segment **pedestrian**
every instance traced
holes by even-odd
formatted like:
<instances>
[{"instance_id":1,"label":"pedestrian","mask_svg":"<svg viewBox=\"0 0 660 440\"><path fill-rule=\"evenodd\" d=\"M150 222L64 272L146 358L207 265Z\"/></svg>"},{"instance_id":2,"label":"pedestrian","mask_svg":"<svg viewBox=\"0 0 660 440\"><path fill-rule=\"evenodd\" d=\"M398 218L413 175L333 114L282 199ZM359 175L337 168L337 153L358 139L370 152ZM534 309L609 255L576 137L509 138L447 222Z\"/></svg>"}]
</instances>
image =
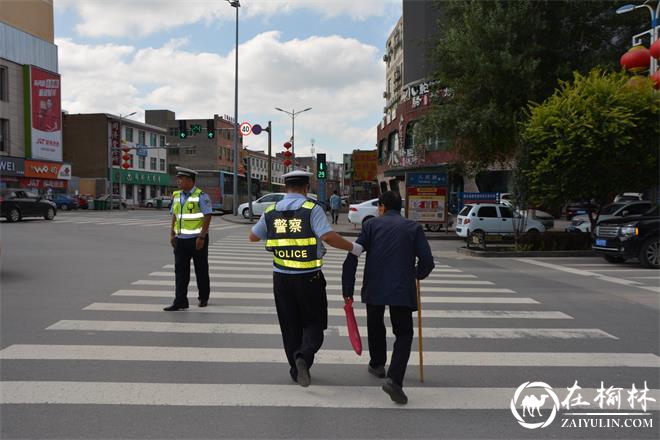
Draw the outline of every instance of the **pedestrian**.
<instances>
[{"instance_id":1,"label":"pedestrian","mask_svg":"<svg viewBox=\"0 0 660 440\"><path fill-rule=\"evenodd\" d=\"M419 223L401 217L402 199L397 192L387 191L380 196L378 202L379 216L363 224L361 232L356 242L364 247L366 258L361 294L362 302L366 304L368 340L370 359L368 366L368 372L376 377L386 379L382 388L395 403L406 404L408 400L403 390L403 383L414 334L413 325L413 312L417 310L416 280L425 279L435 266L429 244L422 227ZM343 264L342 279L342 290L346 301L353 296L358 261L354 255L349 254ZM385 306L389 306L391 321L395 340L389 368L385 371L387 351L386 334L384 319Z\"/></svg>"},{"instance_id":2,"label":"pedestrian","mask_svg":"<svg viewBox=\"0 0 660 440\"><path fill-rule=\"evenodd\" d=\"M339 197L336 190L335 190L330 198L330 203L332 218L332 223L334 224L338 224L339 211L341 206L341 197Z\"/></svg>"},{"instance_id":3,"label":"pedestrian","mask_svg":"<svg viewBox=\"0 0 660 440\"><path fill-rule=\"evenodd\" d=\"M351 252L356 257L363 251L360 245L348 241L332 230L322 207L318 202L307 198L311 173L300 171L293 171L283 176L287 193L282 200L267 208L248 236L251 242L266 240L266 250L273 253L273 286L275 303L285 351L290 368L289 372L293 380L303 387L309 386L311 382L309 370L313 363L315 355L322 345L327 324L327 307L326 282L321 269L325 252L324 242L333 247Z\"/></svg>"},{"instance_id":4,"label":"pedestrian","mask_svg":"<svg viewBox=\"0 0 660 440\"><path fill-rule=\"evenodd\" d=\"M181 167L176 167L177 186L181 189L173 193L170 211L172 215L170 242L174 250L175 262L175 298L172 305L163 309L167 311L186 310L189 306L187 295L190 278L190 261L193 259L198 290L198 307L207 307L210 294L208 255L209 237L208 231L211 220L212 207L210 197L200 189L195 186L197 171Z\"/></svg>"}]
</instances>

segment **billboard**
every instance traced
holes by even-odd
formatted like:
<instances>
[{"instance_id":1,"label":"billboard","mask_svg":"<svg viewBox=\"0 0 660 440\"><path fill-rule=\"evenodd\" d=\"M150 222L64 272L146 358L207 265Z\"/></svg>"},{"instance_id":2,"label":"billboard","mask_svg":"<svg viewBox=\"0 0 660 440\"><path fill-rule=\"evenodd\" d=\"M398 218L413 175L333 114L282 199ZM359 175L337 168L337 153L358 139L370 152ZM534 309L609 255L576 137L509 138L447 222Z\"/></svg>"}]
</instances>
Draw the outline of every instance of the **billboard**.
<instances>
[{"instance_id":1,"label":"billboard","mask_svg":"<svg viewBox=\"0 0 660 440\"><path fill-rule=\"evenodd\" d=\"M25 104L25 147L28 157L56 161L62 161L62 128L61 105L61 86L59 74L46 71L33 66L24 66Z\"/></svg>"},{"instance_id":2,"label":"billboard","mask_svg":"<svg viewBox=\"0 0 660 440\"><path fill-rule=\"evenodd\" d=\"M354 181L375 181L377 178L377 150L369 151L354 150L352 154L353 176L352 175Z\"/></svg>"},{"instance_id":3,"label":"billboard","mask_svg":"<svg viewBox=\"0 0 660 440\"><path fill-rule=\"evenodd\" d=\"M422 172L406 172L406 216L410 219L422 223L446 223L448 219L447 214L447 173Z\"/></svg>"},{"instance_id":4,"label":"billboard","mask_svg":"<svg viewBox=\"0 0 660 440\"><path fill-rule=\"evenodd\" d=\"M33 178L50 179L70 180L72 174L71 165L66 163L58 163L30 160L25 160L24 168L24 176Z\"/></svg>"}]
</instances>

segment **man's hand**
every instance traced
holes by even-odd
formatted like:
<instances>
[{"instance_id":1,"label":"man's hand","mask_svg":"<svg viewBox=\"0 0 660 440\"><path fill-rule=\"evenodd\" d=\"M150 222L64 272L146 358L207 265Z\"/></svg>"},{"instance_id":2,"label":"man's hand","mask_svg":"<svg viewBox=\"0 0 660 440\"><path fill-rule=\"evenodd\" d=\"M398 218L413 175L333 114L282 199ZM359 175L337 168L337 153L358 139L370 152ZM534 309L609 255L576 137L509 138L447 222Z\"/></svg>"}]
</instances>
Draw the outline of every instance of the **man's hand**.
<instances>
[{"instance_id":1,"label":"man's hand","mask_svg":"<svg viewBox=\"0 0 660 440\"><path fill-rule=\"evenodd\" d=\"M175 235L171 235L170 238L170 242L172 247L175 248L176 243L176 239Z\"/></svg>"},{"instance_id":2,"label":"man's hand","mask_svg":"<svg viewBox=\"0 0 660 440\"><path fill-rule=\"evenodd\" d=\"M201 236L200 236L196 238L196 250L200 250L203 249L205 241L205 238Z\"/></svg>"},{"instance_id":3,"label":"man's hand","mask_svg":"<svg viewBox=\"0 0 660 440\"><path fill-rule=\"evenodd\" d=\"M345 305L346 304L347 304L351 301L353 300L353 296L344 296Z\"/></svg>"},{"instance_id":4,"label":"man's hand","mask_svg":"<svg viewBox=\"0 0 660 440\"><path fill-rule=\"evenodd\" d=\"M356 242L353 242L352 245L353 246L351 251L350 252L357 257L359 257L362 253L364 250L363 246Z\"/></svg>"}]
</instances>

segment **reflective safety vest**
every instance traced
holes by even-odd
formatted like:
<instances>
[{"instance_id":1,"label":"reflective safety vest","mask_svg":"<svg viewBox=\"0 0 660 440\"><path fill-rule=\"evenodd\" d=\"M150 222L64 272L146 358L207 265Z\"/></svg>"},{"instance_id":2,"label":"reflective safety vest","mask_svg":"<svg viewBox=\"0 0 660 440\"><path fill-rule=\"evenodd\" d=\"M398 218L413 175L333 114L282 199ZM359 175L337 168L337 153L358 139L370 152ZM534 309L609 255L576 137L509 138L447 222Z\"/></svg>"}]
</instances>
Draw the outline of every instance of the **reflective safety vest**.
<instances>
[{"instance_id":1,"label":"reflective safety vest","mask_svg":"<svg viewBox=\"0 0 660 440\"><path fill-rule=\"evenodd\" d=\"M183 205L181 203L181 197L182 191L175 191L173 194L173 213L176 217L176 221L174 227L174 233L181 237L188 235L194 236L200 234L202 230L204 215L201 210L200 205L200 198L203 193L202 189L196 188L194 192L186 199Z\"/></svg>"},{"instance_id":2,"label":"reflective safety vest","mask_svg":"<svg viewBox=\"0 0 660 440\"><path fill-rule=\"evenodd\" d=\"M311 216L312 209L316 206L313 201L305 201L299 209L295 210L279 211L275 209L275 204L268 207L264 212L267 229L266 249L273 254L274 267L289 271L308 271L314 269L321 269L323 261L318 254L317 239L312 229Z\"/></svg>"}]
</instances>

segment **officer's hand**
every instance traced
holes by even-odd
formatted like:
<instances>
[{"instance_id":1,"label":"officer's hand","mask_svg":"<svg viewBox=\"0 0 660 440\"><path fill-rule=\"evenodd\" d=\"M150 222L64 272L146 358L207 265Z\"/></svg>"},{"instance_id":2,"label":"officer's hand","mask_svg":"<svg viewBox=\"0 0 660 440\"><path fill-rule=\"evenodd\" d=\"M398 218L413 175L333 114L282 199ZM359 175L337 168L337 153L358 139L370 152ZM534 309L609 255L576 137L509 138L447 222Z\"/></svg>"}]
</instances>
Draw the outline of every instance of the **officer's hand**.
<instances>
[{"instance_id":1,"label":"officer's hand","mask_svg":"<svg viewBox=\"0 0 660 440\"><path fill-rule=\"evenodd\" d=\"M201 250L204 246L204 237L197 237L196 242L196 250Z\"/></svg>"},{"instance_id":2,"label":"officer's hand","mask_svg":"<svg viewBox=\"0 0 660 440\"><path fill-rule=\"evenodd\" d=\"M345 305L346 304L348 304L350 300L351 302L353 299L353 297L351 296L344 296Z\"/></svg>"},{"instance_id":3,"label":"officer's hand","mask_svg":"<svg viewBox=\"0 0 660 440\"><path fill-rule=\"evenodd\" d=\"M353 242L353 247L351 251L351 253L357 257L359 257L363 251L364 251L363 246L356 242Z\"/></svg>"},{"instance_id":4,"label":"officer's hand","mask_svg":"<svg viewBox=\"0 0 660 440\"><path fill-rule=\"evenodd\" d=\"M176 242L176 238L175 236L171 236L170 238L170 242L172 247L175 248Z\"/></svg>"}]
</instances>

